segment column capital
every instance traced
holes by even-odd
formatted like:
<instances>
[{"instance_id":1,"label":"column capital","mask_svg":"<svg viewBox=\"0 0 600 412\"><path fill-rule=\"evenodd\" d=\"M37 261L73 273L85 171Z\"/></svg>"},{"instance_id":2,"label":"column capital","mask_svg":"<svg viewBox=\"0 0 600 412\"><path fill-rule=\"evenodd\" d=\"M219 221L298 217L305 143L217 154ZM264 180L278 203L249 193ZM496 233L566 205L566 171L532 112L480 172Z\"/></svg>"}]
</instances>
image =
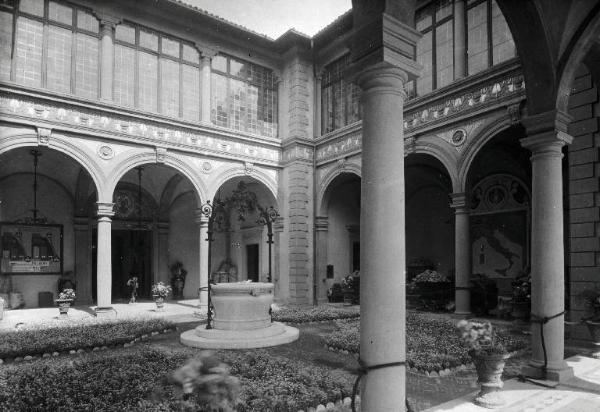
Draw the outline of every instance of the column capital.
<instances>
[{"instance_id":1,"label":"column capital","mask_svg":"<svg viewBox=\"0 0 600 412\"><path fill-rule=\"evenodd\" d=\"M387 63L382 62L368 67L361 71L358 75L358 84L364 93L389 93L400 94L404 99L406 95L403 87L408 78L407 73L401 69Z\"/></svg>"},{"instance_id":2,"label":"column capital","mask_svg":"<svg viewBox=\"0 0 600 412\"><path fill-rule=\"evenodd\" d=\"M208 216L206 210L203 206L202 208L197 208L195 211L195 222L201 226L208 226L209 218L209 214Z\"/></svg>"},{"instance_id":3,"label":"column capital","mask_svg":"<svg viewBox=\"0 0 600 412\"><path fill-rule=\"evenodd\" d=\"M218 53L218 49L211 48L201 45L196 44L196 47L201 54L201 60L204 62L210 62L214 56L215 57Z\"/></svg>"},{"instance_id":4,"label":"column capital","mask_svg":"<svg viewBox=\"0 0 600 412\"><path fill-rule=\"evenodd\" d=\"M564 132L556 130L539 133L539 134L520 139L521 145L532 152L532 160L534 160L538 157L543 156L553 156L562 157L562 147L569 144L573 141L573 137Z\"/></svg>"},{"instance_id":5,"label":"column capital","mask_svg":"<svg viewBox=\"0 0 600 412\"><path fill-rule=\"evenodd\" d=\"M115 215L114 208L115 203L103 202L98 202L96 203L97 207L97 214L98 218L102 218L105 217L110 218L114 216Z\"/></svg>"},{"instance_id":6,"label":"column capital","mask_svg":"<svg viewBox=\"0 0 600 412\"><path fill-rule=\"evenodd\" d=\"M100 29L101 35L110 30L110 33L114 32L115 27L122 22L121 18L113 15L102 13L94 13L99 20L100 24Z\"/></svg>"},{"instance_id":7,"label":"column capital","mask_svg":"<svg viewBox=\"0 0 600 412\"><path fill-rule=\"evenodd\" d=\"M273 228L274 232L283 232L284 228L284 218L281 216L278 216L273 224Z\"/></svg>"},{"instance_id":8,"label":"column capital","mask_svg":"<svg viewBox=\"0 0 600 412\"><path fill-rule=\"evenodd\" d=\"M469 209L468 204L468 197L467 193L464 192L460 193L450 193L450 207L455 209L455 212L458 213L462 212L463 213L468 212Z\"/></svg>"},{"instance_id":9,"label":"column capital","mask_svg":"<svg viewBox=\"0 0 600 412\"><path fill-rule=\"evenodd\" d=\"M315 217L315 230L324 232L328 231L328 216L319 216Z\"/></svg>"}]
</instances>

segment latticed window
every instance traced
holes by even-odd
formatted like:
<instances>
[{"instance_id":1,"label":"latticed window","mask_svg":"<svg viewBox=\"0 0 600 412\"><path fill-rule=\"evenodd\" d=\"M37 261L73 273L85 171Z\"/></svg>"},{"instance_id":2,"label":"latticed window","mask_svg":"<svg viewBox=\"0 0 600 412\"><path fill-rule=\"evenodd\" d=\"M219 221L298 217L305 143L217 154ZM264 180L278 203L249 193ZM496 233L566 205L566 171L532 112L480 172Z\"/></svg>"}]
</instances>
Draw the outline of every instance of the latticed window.
<instances>
[{"instance_id":1,"label":"latticed window","mask_svg":"<svg viewBox=\"0 0 600 412\"><path fill-rule=\"evenodd\" d=\"M468 0L463 16L455 16L453 0L437 0L417 10L415 18L416 28L423 34L417 45L417 61L423 68L417 81L407 82L405 87L409 98L417 96L422 96L434 90L451 84L455 78L454 68L455 63L454 58L455 44L464 42L466 46L466 53L465 57L468 75L475 74L492 66L510 59L516 56L515 46L508 26L495 0ZM460 22L464 20L466 37L462 39L454 39L454 26Z\"/></svg>"},{"instance_id":2,"label":"latticed window","mask_svg":"<svg viewBox=\"0 0 600 412\"><path fill-rule=\"evenodd\" d=\"M250 133L273 137L277 136L277 86L275 76L272 70L243 60L223 55L217 55L212 59L211 68L211 122L216 125Z\"/></svg>"},{"instance_id":3,"label":"latticed window","mask_svg":"<svg viewBox=\"0 0 600 412\"><path fill-rule=\"evenodd\" d=\"M347 55L326 66L323 74L321 95L322 107L322 133L327 133L358 121L361 117L360 108L360 89L355 83L347 81L344 77L344 71L349 65L351 56Z\"/></svg>"},{"instance_id":4,"label":"latticed window","mask_svg":"<svg viewBox=\"0 0 600 412\"><path fill-rule=\"evenodd\" d=\"M97 20L88 10L64 3L46 0L19 0L17 9L17 1L3 1L0 5L0 81L11 81L31 87L45 88L59 93L72 94L91 99L97 98L99 90L99 25Z\"/></svg>"},{"instance_id":5,"label":"latticed window","mask_svg":"<svg viewBox=\"0 0 600 412\"><path fill-rule=\"evenodd\" d=\"M123 106L134 107L147 111L158 112L171 117L178 117L193 121L200 121L200 53L192 46L172 37L132 24L124 23L117 25L115 33L115 69L113 97L116 103Z\"/></svg>"}]
</instances>

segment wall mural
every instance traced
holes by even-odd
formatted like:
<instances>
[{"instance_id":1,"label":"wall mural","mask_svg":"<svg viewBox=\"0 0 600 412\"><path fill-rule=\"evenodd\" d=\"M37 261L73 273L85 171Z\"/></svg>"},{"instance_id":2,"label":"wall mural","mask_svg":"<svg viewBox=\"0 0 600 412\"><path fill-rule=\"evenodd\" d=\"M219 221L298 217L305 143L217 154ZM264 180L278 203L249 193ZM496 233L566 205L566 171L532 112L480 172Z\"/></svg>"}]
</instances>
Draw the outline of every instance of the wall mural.
<instances>
[{"instance_id":1,"label":"wall mural","mask_svg":"<svg viewBox=\"0 0 600 412\"><path fill-rule=\"evenodd\" d=\"M471 203L472 274L483 274L491 278L497 278L512 279L519 276L529 265L529 229L530 223L529 192L525 185L518 179L512 176L499 174L487 177L477 184L472 192Z\"/></svg>"}]
</instances>

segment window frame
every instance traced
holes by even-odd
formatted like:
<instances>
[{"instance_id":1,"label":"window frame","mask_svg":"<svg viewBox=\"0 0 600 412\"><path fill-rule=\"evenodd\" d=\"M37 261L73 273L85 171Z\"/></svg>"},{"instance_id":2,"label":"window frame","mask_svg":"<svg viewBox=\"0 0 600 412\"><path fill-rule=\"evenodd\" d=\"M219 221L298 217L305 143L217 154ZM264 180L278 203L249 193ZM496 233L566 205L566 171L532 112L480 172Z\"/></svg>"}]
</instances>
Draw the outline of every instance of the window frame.
<instances>
[{"instance_id":1,"label":"window frame","mask_svg":"<svg viewBox=\"0 0 600 412\"><path fill-rule=\"evenodd\" d=\"M415 24L416 22L418 13L426 11L431 18L431 24L425 29L419 32L424 35L426 33L431 32L432 60L432 70L431 75L432 87L430 92L424 93L426 94L430 93L438 89L437 82L437 64L436 29L446 23L452 20L452 51L453 49L452 63L453 71L456 66L455 55L456 44L454 35L456 22L455 15L455 1L451 0L452 13L448 16L444 17L438 21L436 18L436 8L438 1L436 0L416 10L415 11ZM414 82L415 97L420 97L417 82Z\"/></svg>"},{"instance_id":2,"label":"window frame","mask_svg":"<svg viewBox=\"0 0 600 412\"><path fill-rule=\"evenodd\" d=\"M183 65L186 65L198 68L198 78L200 90L199 109L201 115L202 62L202 56L193 43L161 31L150 28L128 20L124 20L120 25L126 25L135 29L135 43L131 43L126 41L117 39L115 34L114 41L115 45L127 47L135 51L134 66L134 101L133 108L145 111L147 110L140 108L139 95L139 52L144 52L157 57L157 100L156 113L170 117L171 115L164 113L162 101L163 92L162 87L162 68L161 59L168 59L177 63L179 67L178 74L179 92L178 113L175 118L187 121L190 121L184 117L183 110ZM140 44L140 34L141 30L153 34L157 36L157 50L155 51ZM162 42L163 36L170 40L179 42L179 57L175 57L162 51ZM187 60L183 57L184 44L192 48L198 52L198 63ZM116 82L113 81L112 88L112 94L115 95L115 86ZM198 123L201 119L195 119Z\"/></svg>"},{"instance_id":3,"label":"window frame","mask_svg":"<svg viewBox=\"0 0 600 412\"><path fill-rule=\"evenodd\" d=\"M49 90L53 93L74 95L79 98L88 99L89 98L76 94L76 74L77 52L77 34L80 33L96 38L98 42L98 71L96 93L96 99L100 97L101 59L101 32L99 24L97 33L78 27L78 10L93 15L92 9L68 2L57 0L51 0L57 3L70 7L73 11L72 16L72 22L70 26L64 23L49 19L49 6L50 0L44 0L43 16L39 16L25 12L20 10L20 0L15 0L12 6L7 4L0 4L0 10L13 13L11 56L11 60L10 81L19 84L16 79L17 63L16 45L18 44L18 38L17 23L19 17L37 21L42 23L43 27L42 53L41 62L40 84L39 88ZM70 78L69 93L49 89L47 83L48 57L48 34L50 25L71 31L71 47ZM35 88L37 86L27 86Z\"/></svg>"},{"instance_id":4,"label":"window frame","mask_svg":"<svg viewBox=\"0 0 600 412\"><path fill-rule=\"evenodd\" d=\"M278 83L276 71L272 68L232 55L225 53L219 53L214 57L223 57L226 61L226 67L225 71L214 68L211 61L210 69L211 75L211 84L213 80L212 75L216 74L224 77L229 80L226 83L226 93L227 105L230 106L231 84L230 79L254 86L259 89L259 95L262 91L263 96L267 95L266 90L270 90L276 98L276 102L273 105L273 124L279 125L279 111L278 107L279 103ZM261 68L270 71L273 78L273 87L269 89L266 82L261 83L244 77L237 75L231 73L231 61L232 59L243 64L250 64ZM214 91L211 86L210 107L211 113L210 120L213 125L220 127L225 127L234 130L270 137L278 137L278 125L275 129L272 135L265 134L257 124L257 133L246 131L248 130L237 129L232 126L232 114L227 110L227 126L219 126L213 119L213 109Z\"/></svg>"}]
</instances>

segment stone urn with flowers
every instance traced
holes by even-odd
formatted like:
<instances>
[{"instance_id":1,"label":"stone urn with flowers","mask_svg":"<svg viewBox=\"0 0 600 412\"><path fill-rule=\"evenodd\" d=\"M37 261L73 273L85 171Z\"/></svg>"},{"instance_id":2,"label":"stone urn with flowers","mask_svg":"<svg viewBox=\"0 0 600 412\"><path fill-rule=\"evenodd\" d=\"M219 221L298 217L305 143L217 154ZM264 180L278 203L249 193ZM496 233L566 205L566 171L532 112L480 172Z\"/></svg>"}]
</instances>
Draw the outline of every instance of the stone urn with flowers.
<instances>
[{"instance_id":1,"label":"stone urn with flowers","mask_svg":"<svg viewBox=\"0 0 600 412\"><path fill-rule=\"evenodd\" d=\"M585 300L586 305L589 310L589 316L582 318L582 322L587 325L592 341L593 348L592 357L600 359L600 289L585 290L582 294Z\"/></svg>"},{"instance_id":2,"label":"stone urn with flowers","mask_svg":"<svg viewBox=\"0 0 600 412\"><path fill-rule=\"evenodd\" d=\"M166 286L163 282L159 282L156 284L152 285L152 294L156 304L158 312L164 310L164 302L172 290L171 286Z\"/></svg>"},{"instance_id":3,"label":"stone urn with flowers","mask_svg":"<svg viewBox=\"0 0 600 412\"><path fill-rule=\"evenodd\" d=\"M76 296L74 289L66 288L68 289L63 289L63 291L59 293L59 297L55 301L59 308L59 312L61 316L68 316L68 311L70 307L74 301Z\"/></svg>"},{"instance_id":4,"label":"stone urn with flowers","mask_svg":"<svg viewBox=\"0 0 600 412\"><path fill-rule=\"evenodd\" d=\"M499 392L503 386L502 375L506 361L510 356L505 348L494 333L492 326L488 321L484 323L462 320L456 325L463 343L469 347L469 354L472 359L476 369L481 390L475 397L474 402L480 406L492 409L501 407L506 403Z\"/></svg>"}]
</instances>

